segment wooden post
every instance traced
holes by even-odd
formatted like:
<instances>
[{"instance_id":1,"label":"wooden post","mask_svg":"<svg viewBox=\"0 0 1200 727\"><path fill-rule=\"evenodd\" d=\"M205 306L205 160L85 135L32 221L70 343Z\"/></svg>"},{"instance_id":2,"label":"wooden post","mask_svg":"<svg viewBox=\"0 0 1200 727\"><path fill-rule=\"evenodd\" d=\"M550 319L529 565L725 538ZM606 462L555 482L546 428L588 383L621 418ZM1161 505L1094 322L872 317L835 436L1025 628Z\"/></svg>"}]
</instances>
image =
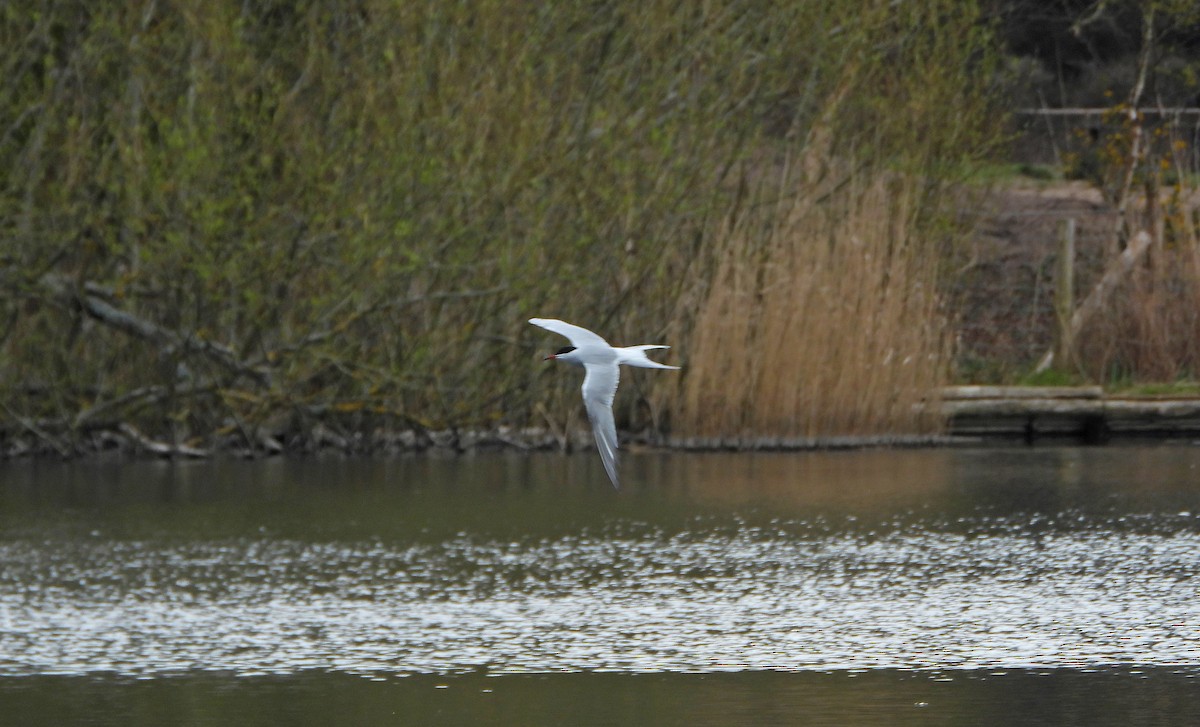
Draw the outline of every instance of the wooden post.
<instances>
[{"instance_id":1,"label":"wooden post","mask_svg":"<svg viewBox=\"0 0 1200 727\"><path fill-rule=\"evenodd\" d=\"M1074 272L1076 221L1073 217L1063 221L1059 247L1057 277L1055 295L1055 308L1057 320L1057 358L1060 366L1067 367L1074 361L1074 332L1072 324L1072 317L1074 313Z\"/></svg>"}]
</instances>

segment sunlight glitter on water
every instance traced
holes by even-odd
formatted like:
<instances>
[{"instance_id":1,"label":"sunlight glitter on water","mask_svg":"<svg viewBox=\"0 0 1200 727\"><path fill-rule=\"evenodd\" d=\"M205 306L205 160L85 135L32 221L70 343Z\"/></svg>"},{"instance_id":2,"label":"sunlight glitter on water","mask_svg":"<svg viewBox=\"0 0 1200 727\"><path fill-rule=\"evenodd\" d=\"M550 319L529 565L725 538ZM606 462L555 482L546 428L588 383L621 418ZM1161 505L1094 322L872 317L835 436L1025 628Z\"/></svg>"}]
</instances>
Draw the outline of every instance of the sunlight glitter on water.
<instances>
[{"instance_id":1,"label":"sunlight glitter on water","mask_svg":"<svg viewBox=\"0 0 1200 727\"><path fill-rule=\"evenodd\" d=\"M462 672L509 673L573 671L704 672L732 670L993 669L1130 665L1200 667L1200 594L1197 589L1199 535L1191 525L1133 529L1095 525L1038 534L1011 523L983 521L968 533L908 526L881 533L818 532L810 523L780 523L779 528L700 528L672 535L647 525L516 543L462 535L436 544L312 543L264 538L201 542L14 540L0 543L0 674L157 674L199 669L245 674L290 673L313 669L389 675Z\"/></svg>"}]
</instances>

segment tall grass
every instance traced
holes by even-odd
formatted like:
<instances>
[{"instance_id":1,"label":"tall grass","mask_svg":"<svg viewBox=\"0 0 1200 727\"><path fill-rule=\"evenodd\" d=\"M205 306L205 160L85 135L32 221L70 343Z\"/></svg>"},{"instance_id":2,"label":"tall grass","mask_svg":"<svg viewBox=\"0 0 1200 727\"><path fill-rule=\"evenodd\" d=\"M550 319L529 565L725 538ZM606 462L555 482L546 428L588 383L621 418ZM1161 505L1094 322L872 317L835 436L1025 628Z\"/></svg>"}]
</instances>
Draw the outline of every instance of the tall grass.
<instances>
[{"instance_id":1,"label":"tall grass","mask_svg":"<svg viewBox=\"0 0 1200 727\"><path fill-rule=\"evenodd\" d=\"M938 302L939 260L935 244L919 235L914 218L919 191L913 179L891 174L852 176L843 187L821 202L802 197L772 215L771 228L762 234L748 221L734 230L724 244L712 286L700 306L689 351L690 367L676 428L683 432L722 437L818 436L929 431L938 424L919 406L946 378L950 352L949 327Z\"/></svg>"},{"instance_id":2,"label":"tall grass","mask_svg":"<svg viewBox=\"0 0 1200 727\"><path fill-rule=\"evenodd\" d=\"M928 4L887 16L891 28L906 27L876 56L857 57L842 68L810 119L802 142L758 165L748 178L748 211L730 222L727 233L713 248L712 273L684 304L694 315L688 347L690 371L677 392L675 430L677 434L741 439L937 432L942 423L926 405L948 379L952 350L951 315L941 294L953 249L965 231L954 219L952 186L969 164L995 140L993 99L983 79L994 61L984 51L986 30L975 23L968 5ZM960 57L961 65L942 63L946 57Z\"/></svg>"}]
</instances>

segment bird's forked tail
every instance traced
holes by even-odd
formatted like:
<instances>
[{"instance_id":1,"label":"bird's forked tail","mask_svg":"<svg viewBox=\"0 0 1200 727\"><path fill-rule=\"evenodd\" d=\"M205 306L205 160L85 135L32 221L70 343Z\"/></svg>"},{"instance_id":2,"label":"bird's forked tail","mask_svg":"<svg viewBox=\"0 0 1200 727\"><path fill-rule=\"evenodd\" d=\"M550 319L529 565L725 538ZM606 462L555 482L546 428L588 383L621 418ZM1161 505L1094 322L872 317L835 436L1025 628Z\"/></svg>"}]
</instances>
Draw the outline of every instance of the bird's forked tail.
<instances>
[{"instance_id":1,"label":"bird's forked tail","mask_svg":"<svg viewBox=\"0 0 1200 727\"><path fill-rule=\"evenodd\" d=\"M619 347L615 348L618 354L618 364L623 364L638 367L676 370L681 367L659 363L648 358L645 352L649 350L671 348L664 345L638 345L627 347Z\"/></svg>"}]
</instances>

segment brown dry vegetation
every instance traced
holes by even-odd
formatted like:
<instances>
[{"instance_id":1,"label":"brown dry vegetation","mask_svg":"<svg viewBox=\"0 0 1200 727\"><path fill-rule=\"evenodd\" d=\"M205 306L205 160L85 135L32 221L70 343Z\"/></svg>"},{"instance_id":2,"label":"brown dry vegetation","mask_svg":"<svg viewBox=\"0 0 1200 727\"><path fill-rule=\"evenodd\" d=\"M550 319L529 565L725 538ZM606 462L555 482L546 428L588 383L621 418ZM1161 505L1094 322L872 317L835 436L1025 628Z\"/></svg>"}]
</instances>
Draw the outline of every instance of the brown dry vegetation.
<instances>
[{"instance_id":1,"label":"brown dry vegetation","mask_svg":"<svg viewBox=\"0 0 1200 727\"><path fill-rule=\"evenodd\" d=\"M931 422L923 421L916 405L944 382L950 358L946 322L938 291L939 241L914 224L918 191L912 177L878 174L866 179L853 177L821 203L808 196L789 201L785 209L772 211L769 233L757 235L749 220L731 232L721 249L712 285L701 303L689 349L690 358L703 363L684 381L678 429L703 436L753 439L764 435L798 437L931 431Z\"/></svg>"}]
</instances>

